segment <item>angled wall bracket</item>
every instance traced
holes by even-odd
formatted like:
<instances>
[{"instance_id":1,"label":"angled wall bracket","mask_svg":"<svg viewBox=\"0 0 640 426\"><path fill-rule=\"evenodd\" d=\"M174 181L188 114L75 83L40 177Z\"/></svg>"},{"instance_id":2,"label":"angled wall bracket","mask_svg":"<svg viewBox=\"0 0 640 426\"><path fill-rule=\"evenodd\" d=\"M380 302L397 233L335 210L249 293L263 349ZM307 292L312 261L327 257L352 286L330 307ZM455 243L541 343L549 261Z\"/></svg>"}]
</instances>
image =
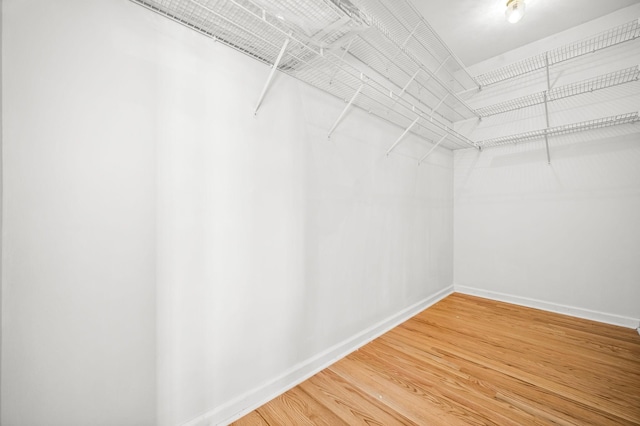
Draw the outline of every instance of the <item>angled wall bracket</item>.
<instances>
[{"instance_id":1,"label":"angled wall bracket","mask_svg":"<svg viewBox=\"0 0 640 426\"><path fill-rule=\"evenodd\" d=\"M548 106L548 95L551 88L549 72L549 64L548 51L545 56L546 75L547 85L547 91L544 92L544 102L546 123L546 127L544 135L545 141L546 151L548 164L551 164L550 152L548 138L548 130L550 127L549 115Z\"/></svg>"},{"instance_id":2,"label":"angled wall bracket","mask_svg":"<svg viewBox=\"0 0 640 426\"><path fill-rule=\"evenodd\" d=\"M418 116L409 126L400 136L387 151L386 153L387 157L391 152L404 138L408 133L417 123L420 120L421 116Z\"/></svg>"},{"instance_id":3,"label":"angled wall bracket","mask_svg":"<svg viewBox=\"0 0 640 426\"><path fill-rule=\"evenodd\" d=\"M420 165L441 143L445 140L448 135L445 134L439 139L437 143L433 145L433 147L429 150L427 154L422 157L418 162L418 165Z\"/></svg>"},{"instance_id":4,"label":"angled wall bracket","mask_svg":"<svg viewBox=\"0 0 640 426\"><path fill-rule=\"evenodd\" d=\"M256 115L258 110L259 109L269 87L270 86L276 71L283 57L290 40L290 37L286 38L282 47L271 69L266 82L263 88L255 108L254 111L254 115Z\"/></svg>"},{"instance_id":5,"label":"angled wall bracket","mask_svg":"<svg viewBox=\"0 0 640 426\"><path fill-rule=\"evenodd\" d=\"M352 105L353 103L360 93L364 86L363 82L358 89L354 94L339 116L338 118L328 133L328 138L330 138L332 134L339 124L344 116Z\"/></svg>"}]
</instances>

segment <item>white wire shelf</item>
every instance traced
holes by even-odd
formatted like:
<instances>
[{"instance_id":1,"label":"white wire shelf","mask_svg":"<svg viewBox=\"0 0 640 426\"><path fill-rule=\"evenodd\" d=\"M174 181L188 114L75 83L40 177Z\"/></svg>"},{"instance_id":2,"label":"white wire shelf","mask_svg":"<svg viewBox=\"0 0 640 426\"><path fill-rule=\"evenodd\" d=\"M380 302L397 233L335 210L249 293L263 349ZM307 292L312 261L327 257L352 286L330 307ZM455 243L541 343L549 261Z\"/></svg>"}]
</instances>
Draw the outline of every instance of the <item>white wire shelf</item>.
<instances>
[{"instance_id":1,"label":"white wire shelf","mask_svg":"<svg viewBox=\"0 0 640 426\"><path fill-rule=\"evenodd\" d=\"M557 136L614 126L618 125L635 123L640 119L639 112L628 113L570 124L513 135L495 138L477 142L481 148L498 146L523 142L544 138L546 136Z\"/></svg>"},{"instance_id":2,"label":"white wire shelf","mask_svg":"<svg viewBox=\"0 0 640 426\"><path fill-rule=\"evenodd\" d=\"M456 92L469 90L478 86L459 60L448 48L407 0L386 1L378 0L360 0L357 5L370 17L371 25L378 30L361 32L350 46L349 53L353 56L385 77L399 89L399 96L408 96L428 109L437 109L437 114L450 122L462 120L478 116L472 108L458 96Z\"/></svg>"},{"instance_id":3,"label":"white wire shelf","mask_svg":"<svg viewBox=\"0 0 640 426\"><path fill-rule=\"evenodd\" d=\"M483 74L476 76L476 81L482 86L486 86L523 75L546 67L548 62L549 66L622 43L636 39L640 36L640 23L638 19L631 21L590 37L528 58L504 67L499 68Z\"/></svg>"},{"instance_id":4,"label":"white wire shelf","mask_svg":"<svg viewBox=\"0 0 640 426\"><path fill-rule=\"evenodd\" d=\"M605 74L589 79L555 88L547 92L547 101L553 101L615 86L636 81L640 78L640 66L634 66L628 68ZM484 117L521 109L544 103L545 99L545 91L544 91L476 109L477 113Z\"/></svg>"},{"instance_id":5,"label":"white wire shelf","mask_svg":"<svg viewBox=\"0 0 640 426\"><path fill-rule=\"evenodd\" d=\"M398 52L398 46L394 45L393 41L383 36L381 32L371 31L359 35L352 44L349 52L354 57L388 79L397 88L393 95L399 98L403 96L409 99L414 103L435 114L448 122L453 122L478 116L476 112L457 96L446 83L442 82L437 76L407 52Z\"/></svg>"},{"instance_id":6,"label":"white wire shelf","mask_svg":"<svg viewBox=\"0 0 640 426\"><path fill-rule=\"evenodd\" d=\"M375 26L401 49L405 49L421 61L427 69L434 70L443 64L441 70L447 73L446 81L451 81L460 87L453 88L458 90L476 88L478 84L459 59L449 48L409 0L350 0L371 17L371 24Z\"/></svg>"},{"instance_id":7,"label":"white wire shelf","mask_svg":"<svg viewBox=\"0 0 640 426\"><path fill-rule=\"evenodd\" d=\"M371 17L344 0L161 0L132 0L132 1L268 64L275 64L279 70L345 100L352 98L350 103L405 129L419 117L411 132L431 142L448 135L442 145L450 149L477 147L473 142L453 130L448 120L442 121L443 115L434 113L434 108L407 96L402 98L401 93L389 87L390 80L381 81L379 77L367 75L344 58L345 47L360 33L377 30L371 26Z\"/></svg>"}]
</instances>

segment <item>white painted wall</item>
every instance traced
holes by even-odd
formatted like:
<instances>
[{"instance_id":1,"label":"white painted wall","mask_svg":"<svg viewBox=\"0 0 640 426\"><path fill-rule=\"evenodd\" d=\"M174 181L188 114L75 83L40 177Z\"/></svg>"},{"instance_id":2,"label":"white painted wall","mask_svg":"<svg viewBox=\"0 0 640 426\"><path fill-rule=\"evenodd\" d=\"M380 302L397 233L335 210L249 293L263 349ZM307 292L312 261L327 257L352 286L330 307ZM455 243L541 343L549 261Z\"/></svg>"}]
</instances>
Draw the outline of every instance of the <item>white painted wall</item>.
<instances>
[{"instance_id":1,"label":"white painted wall","mask_svg":"<svg viewBox=\"0 0 640 426\"><path fill-rule=\"evenodd\" d=\"M459 290L637 328L640 317L640 221L640 125L636 124L550 139L552 163L548 165L543 141L486 149L483 153L467 150L455 152L455 195L454 280ZM553 126L638 110L640 106L640 82L630 84L550 103L550 121ZM553 87L640 63L640 39L551 68L551 78ZM640 16L640 3L548 39L543 40L478 65L474 72L482 72L602 31ZM465 129L475 140L544 128L544 107L534 107L486 119L480 124L468 122ZM485 89L471 101L479 105L484 105L545 89L546 81L543 71L523 78Z\"/></svg>"},{"instance_id":2,"label":"white painted wall","mask_svg":"<svg viewBox=\"0 0 640 426\"><path fill-rule=\"evenodd\" d=\"M152 108L158 87L154 64L130 55L116 42L137 27L140 19L131 15L127 2L4 0L3 5L3 120L4 180L2 398L2 425L148 425L156 423L155 273L156 261L156 115Z\"/></svg>"},{"instance_id":3,"label":"white painted wall","mask_svg":"<svg viewBox=\"0 0 640 426\"><path fill-rule=\"evenodd\" d=\"M446 293L453 280L453 155L437 149L427 163L415 165L430 146L410 138L387 158L383 153L402 131L356 109L348 114L329 142L325 136L345 103L279 74L257 117L251 112L268 73L268 67L127 1L9 0L4 2L4 212L5 226L3 262L4 312L2 355L2 425L180 424L195 419L193 424L223 421L272 395Z\"/></svg>"},{"instance_id":4,"label":"white painted wall","mask_svg":"<svg viewBox=\"0 0 640 426\"><path fill-rule=\"evenodd\" d=\"M416 166L417 160L429 147L410 140L388 159L384 153L402 131L356 109L347 115L329 142L326 134L346 104L280 74L255 118L251 112L269 71L268 67L142 10L131 12L150 22L136 43L128 44L140 54L153 50L162 87L158 102L158 236L159 418L162 424L177 424L202 414L195 424L228 419L231 414L274 396L292 383L370 337L370 333L357 337L362 331L452 284L452 153L439 150L427 165Z\"/></svg>"},{"instance_id":5,"label":"white painted wall","mask_svg":"<svg viewBox=\"0 0 640 426\"><path fill-rule=\"evenodd\" d=\"M3 303L2 298L3 291L2 280L2 245L3 247L2 238L3 212L2 202L3 204L3 185L2 181L3 175L2 166L3 162L2 157L2 116L2 55L2 11L3 7L2 6L3 2L0 0L0 365L1 367L2 349L2 307ZM2 401L0 396L0 420L2 415ZM2 372L0 367L0 384L2 381Z\"/></svg>"}]
</instances>

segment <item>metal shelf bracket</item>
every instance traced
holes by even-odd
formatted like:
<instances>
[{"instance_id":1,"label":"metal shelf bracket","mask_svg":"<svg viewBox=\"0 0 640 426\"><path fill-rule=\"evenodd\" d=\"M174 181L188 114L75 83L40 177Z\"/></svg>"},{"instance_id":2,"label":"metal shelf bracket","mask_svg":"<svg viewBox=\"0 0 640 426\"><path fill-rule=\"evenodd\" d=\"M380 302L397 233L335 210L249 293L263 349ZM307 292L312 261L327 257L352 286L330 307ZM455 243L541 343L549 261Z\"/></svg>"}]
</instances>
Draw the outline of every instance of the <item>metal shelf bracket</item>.
<instances>
[{"instance_id":1,"label":"metal shelf bracket","mask_svg":"<svg viewBox=\"0 0 640 426\"><path fill-rule=\"evenodd\" d=\"M428 158L431 153L446 139L447 135L445 134L439 139L437 143L433 145L431 149L427 152L427 154L422 157L418 162L418 166L419 165Z\"/></svg>"},{"instance_id":2,"label":"metal shelf bracket","mask_svg":"<svg viewBox=\"0 0 640 426\"><path fill-rule=\"evenodd\" d=\"M256 105L254 111L254 115L256 115L259 108L261 104L272 81L276 71L283 57L290 40L289 38L286 38L280 51L271 69L266 82L263 88Z\"/></svg>"},{"instance_id":3,"label":"metal shelf bracket","mask_svg":"<svg viewBox=\"0 0 640 426\"><path fill-rule=\"evenodd\" d=\"M364 86L364 83L362 83L343 110L334 124L329 131L327 137L330 138L332 134L347 112L362 90Z\"/></svg>"},{"instance_id":4,"label":"metal shelf bracket","mask_svg":"<svg viewBox=\"0 0 640 426\"><path fill-rule=\"evenodd\" d=\"M386 153L387 157L392 151L405 137L412 128L417 124L421 117L422 116L418 116L400 136L387 151Z\"/></svg>"}]
</instances>

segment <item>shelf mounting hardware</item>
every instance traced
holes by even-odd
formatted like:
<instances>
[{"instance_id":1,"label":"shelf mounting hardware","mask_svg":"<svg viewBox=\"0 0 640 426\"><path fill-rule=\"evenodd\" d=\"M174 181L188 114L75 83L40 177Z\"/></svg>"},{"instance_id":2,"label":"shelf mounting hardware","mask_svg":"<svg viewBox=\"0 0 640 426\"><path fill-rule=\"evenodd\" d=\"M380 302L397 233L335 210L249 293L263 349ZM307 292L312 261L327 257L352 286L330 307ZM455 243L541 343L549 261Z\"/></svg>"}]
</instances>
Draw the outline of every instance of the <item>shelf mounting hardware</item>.
<instances>
[{"instance_id":1,"label":"shelf mounting hardware","mask_svg":"<svg viewBox=\"0 0 640 426\"><path fill-rule=\"evenodd\" d=\"M386 68L388 68L389 64L393 62L401 52L401 50L405 48L410 39L414 36L414 34L422 22L420 20L418 23L409 34L404 41L401 46L399 51L397 51L393 57L388 63Z\"/></svg>"},{"instance_id":2,"label":"shelf mounting hardware","mask_svg":"<svg viewBox=\"0 0 640 426\"><path fill-rule=\"evenodd\" d=\"M435 76L446 63L452 56L447 56L439 65L437 69L433 72L433 76ZM430 80L431 76L430 74L426 80L425 79L425 84ZM471 88L473 89L468 89L471 90L476 88ZM454 95L458 95L456 94L454 93Z\"/></svg>"},{"instance_id":3,"label":"shelf mounting hardware","mask_svg":"<svg viewBox=\"0 0 640 426\"><path fill-rule=\"evenodd\" d=\"M257 103L254 111L254 115L256 115L259 108L272 81L276 71L283 57L290 40L288 36L284 42L282 47L271 69L266 82L263 88Z\"/></svg>"},{"instance_id":4,"label":"shelf mounting hardware","mask_svg":"<svg viewBox=\"0 0 640 426\"><path fill-rule=\"evenodd\" d=\"M401 91L394 100L391 106L387 109L387 113L392 109L393 109L398 101L404 94L408 88L409 86L415 79L421 70L421 68L418 68L414 74L413 74L409 80L404 86Z\"/></svg>"},{"instance_id":5,"label":"shelf mounting hardware","mask_svg":"<svg viewBox=\"0 0 640 426\"><path fill-rule=\"evenodd\" d=\"M330 138L332 134L347 112L352 105L356 98L357 98L364 86L364 83L362 83L343 110L334 124L331 128L329 132L327 137Z\"/></svg>"},{"instance_id":6,"label":"shelf mounting hardware","mask_svg":"<svg viewBox=\"0 0 640 426\"><path fill-rule=\"evenodd\" d=\"M417 123L420 120L421 116L418 116L400 136L387 151L386 153L387 157L391 152L405 137Z\"/></svg>"},{"instance_id":7,"label":"shelf mounting hardware","mask_svg":"<svg viewBox=\"0 0 640 426\"><path fill-rule=\"evenodd\" d=\"M437 143L433 145L431 149L427 152L427 154L422 157L418 162L418 165L420 165L441 143L445 140L448 135L445 134L439 139Z\"/></svg>"},{"instance_id":8,"label":"shelf mounting hardware","mask_svg":"<svg viewBox=\"0 0 640 426\"><path fill-rule=\"evenodd\" d=\"M549 166L551 163L550 152L549 148L548 135L548 130L550 127L548 105L548 94L551 89L549 72L549 68L548 51L545 55L546 74L547 84L547 91L544 92L544 102L545 112L546 126L544 135L547 158Z\"/></svg>"},{"instance_id":9,"label":"shelf mounting hardware","mask_svg":"<svg viewBox=\"0 0 640 426\"><path fill-rule=\"evenodd\" d=\"M437 111L437 110L443 103L449 95L449 93L447 93L432 110L431 113L430 118L432 121L434 113Z\"/></svg>"},{"instance_id":10,"label":"shelf mounting hardware","mask_svg":"<svg viewBox=\"0 0 640 426\"><path fill-rule=\"evenodd\" d=\"M340 62L344 61L344 58L349 51L353 42L355 39L355 37L352 37L343 52L340 57ZM329 84L331 85L340 67L336 67L329 80Z\"/></svg>"}]
</instances>

